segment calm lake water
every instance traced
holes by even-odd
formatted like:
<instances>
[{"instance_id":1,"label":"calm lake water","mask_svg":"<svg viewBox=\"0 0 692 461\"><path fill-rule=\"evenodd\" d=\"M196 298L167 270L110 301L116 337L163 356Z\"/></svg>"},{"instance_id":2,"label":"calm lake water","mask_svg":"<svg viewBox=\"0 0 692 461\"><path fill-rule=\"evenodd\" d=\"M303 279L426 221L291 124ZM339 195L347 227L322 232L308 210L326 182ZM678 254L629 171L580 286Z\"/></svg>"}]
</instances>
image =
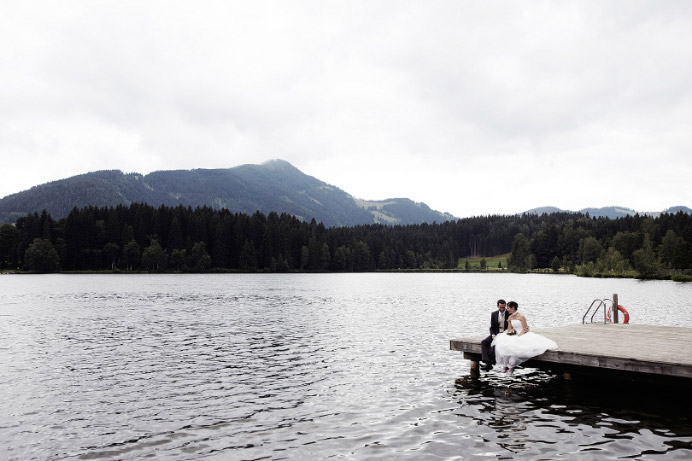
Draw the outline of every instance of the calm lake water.
<instances>
[{"instance_id":1,"label":"calm lake water","mask_svg":"<svg viewBox=\"0 0 692 461\"><path fill-rule=\"evenodd\" d=\"M608 280L549 275L435 274L141 275L1 275L0 284L0 458L10 460L87 459L334 459L692 459L692 419L686 406L688 393L640 387L613 389L602 384L569 383L551 374L528 369L511 378L492 373L469 379L469 363L457 352L449 351L449 338L486 334L497 297L516 300L534 329L577 324L592 300L618 294L633 323L692 327L692 285L663 281Z\"/></svg>"}]
</instances>

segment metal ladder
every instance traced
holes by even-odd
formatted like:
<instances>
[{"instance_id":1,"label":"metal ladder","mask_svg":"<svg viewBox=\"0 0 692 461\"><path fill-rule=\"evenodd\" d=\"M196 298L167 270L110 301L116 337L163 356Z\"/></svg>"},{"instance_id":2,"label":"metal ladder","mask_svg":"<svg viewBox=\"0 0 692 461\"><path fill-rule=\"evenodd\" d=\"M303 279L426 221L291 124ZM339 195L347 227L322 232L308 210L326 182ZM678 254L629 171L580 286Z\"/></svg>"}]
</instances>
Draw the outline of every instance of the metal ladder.
<instances>
[{"instance_id":1,"label":"metal ladder","mask_svg":"<svg viewBox=\"0 0 692 461\"><path fill-rule=\"evenodd\" d=\"M586 323L586 319L589 313L595 305L595 308L590 318L590 323L594 323L594 318L598 312L601 307L603 307L603 323L607 323L607 314L609 309L612 309L613 305L613 300L605 298L607 299L595 299L591 304L587 310L583 317L582 322L584 324ZM610 304L610 306L607 305Z\"/></svg>"}]
</instances>

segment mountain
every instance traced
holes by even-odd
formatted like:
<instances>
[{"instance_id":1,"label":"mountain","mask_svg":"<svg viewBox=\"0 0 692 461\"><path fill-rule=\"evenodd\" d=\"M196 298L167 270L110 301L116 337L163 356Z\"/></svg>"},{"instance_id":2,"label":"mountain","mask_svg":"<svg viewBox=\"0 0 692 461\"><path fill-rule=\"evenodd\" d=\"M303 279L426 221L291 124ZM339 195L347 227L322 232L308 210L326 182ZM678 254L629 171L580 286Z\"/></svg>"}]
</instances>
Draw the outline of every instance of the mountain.
<instances>
[{"instance_id":1,"label":"mountain","mask_svg":"<svg viewBox=\"0 0 692 461\"><path fill-rule=\"evenodd\" d=\"M559 208L550 206L545 206L547 207L542 207L534 208L530 210L528 210L519 214L537 214L535 215L549 214L561 212L562 212L566 211Z\"/></svg>"},{"instance_id":2,"label":"mountain","mask_svg":"<svg viewBox=\"0 0 692 461\"><path fill-rule=\"evenodd\" d=\"M625 207L611 206L612 207L592 208L585 208L578 211L580 213L584 214L588 213L592 217L606 217L612 219L628 216L632 216L636 214L645 215L655 217L663 213L668 213L673 214L681 211L688 214L692 214L692 209L684 206L679 206L671 207L661 212L639 212ZM575 213L574 211L559 209L561 208L547 206L545 207L534 208L521 214L548 214L560 212Z\"/></svg>"},{"instance_id":3,"label":"mountain","mask_svg":"<svg viewBox=\"0 0 692 461\"><path fill-rule=\"evenodd\" d=\"M656 217L663 213L675 214L681 211L684 213L688 214L692 214L692 210L688 207L684 206L675 206L666 209L661 212L645 212L641 213L649 216Z\"/></svg>"},{"instance_id":4,"label":"mountain","mask_svg":"<svg viewBox=\"0 0 692 461\"><path fill-rule=\"evenodd\" d=\"M581 212L579 213L588 214L593 217L606 217L612 219L628 216L634 216L637 212L631 209L623 207L611 206L612 207L592 208L585 208L579 211Z\"/></svg>"},{"instance_id":5,"label":"mountain","mask_svg":"<svg viewBox=\"0 0 692 461\"><path fill-rule=\"evenodd\" d=\"M273 160L260 165L249 164L227 169L206 169L159 171L144 175L133 173L126 174L118 170L92 172L35 186L30 189L0 199L0 222L13 222L29 213L45 210L55 219L64 218L75 207L81 208L87 206L103 207L134 203L145 203L155 206L209 206L216 209L226 208L233 212L253 213L257 211L267 214L272 211L291 214L308 221L313 218L329 227L377 223L394 224L412 224L438 222L456 219L451 215L430 209L427 205L403 198L395 198L382 201L370 201L358 200L342 190L305 174L286 161Z\"/></svg>"}]
</instances>

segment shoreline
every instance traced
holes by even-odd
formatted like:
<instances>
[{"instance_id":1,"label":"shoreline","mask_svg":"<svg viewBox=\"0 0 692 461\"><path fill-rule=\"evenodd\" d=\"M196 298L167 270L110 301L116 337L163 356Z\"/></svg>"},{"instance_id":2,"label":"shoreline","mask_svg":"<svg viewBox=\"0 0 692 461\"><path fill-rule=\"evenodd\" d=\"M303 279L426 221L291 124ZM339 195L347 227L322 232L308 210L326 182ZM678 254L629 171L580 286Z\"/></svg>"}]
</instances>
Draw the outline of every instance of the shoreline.
<instances>
[{"instance_id":1,"label":"shoreline","mask_svg":"<svg viewBox=\"0 0 692 461\"><path fill-rule=\"evenodd\" d=\"M185 271L158 271L154 272L138 270L129 271L117 270L98 270L62 271L52 272L53 274L74 275L90 275L131 274L147 275L152 274L277 274L281 273L288 274L320 274L369 273L455 273L520 274L506 270L442 269L393 269L355 272L315 271L296 271L280 272L258 271L247 271L226 269L210 270L201 272ZM542 274L560 276L571 276L587 278L603 278L624 279L672 281L681 283L692 282L692 275L675 274L671 275L658 275L642 277L634 275L620 274L603 274L581 275L573 273L555 272L548 270L533 270L521 274ZM39 273L17 270L0 270L0 275L36 275Z\"/></svg>"}]
</instances>

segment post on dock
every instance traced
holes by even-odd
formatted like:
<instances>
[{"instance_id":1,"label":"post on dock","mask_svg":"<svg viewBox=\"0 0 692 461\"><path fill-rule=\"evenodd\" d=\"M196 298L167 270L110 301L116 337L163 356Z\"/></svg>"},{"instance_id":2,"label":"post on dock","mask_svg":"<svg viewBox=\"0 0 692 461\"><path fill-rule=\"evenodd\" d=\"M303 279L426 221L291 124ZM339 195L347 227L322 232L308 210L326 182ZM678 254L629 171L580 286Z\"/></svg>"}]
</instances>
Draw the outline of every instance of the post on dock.
<instances>
[{"instance_id":1,"label":"post on dock","mask_svg":"<svg viewBox=\"0 0 692 461\"><path fill-rule=\"evenodd\" d=\"M618 299L618 295L617 294L613 294L613 307L612 305L613 313L613 323L617 324L619 321Z\"/></svg>"},{"instance_id":2,"label":"post on dock","mask_svg":"<svg viewBox=\"0 0 692 461\"><path fill-rule=\"evenodd\" d=\"M480 376L480 371L479 362L476 360L472 360L470 364L470 376L476 378Z\"/></svg>"}]
</instances>

